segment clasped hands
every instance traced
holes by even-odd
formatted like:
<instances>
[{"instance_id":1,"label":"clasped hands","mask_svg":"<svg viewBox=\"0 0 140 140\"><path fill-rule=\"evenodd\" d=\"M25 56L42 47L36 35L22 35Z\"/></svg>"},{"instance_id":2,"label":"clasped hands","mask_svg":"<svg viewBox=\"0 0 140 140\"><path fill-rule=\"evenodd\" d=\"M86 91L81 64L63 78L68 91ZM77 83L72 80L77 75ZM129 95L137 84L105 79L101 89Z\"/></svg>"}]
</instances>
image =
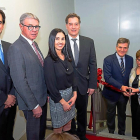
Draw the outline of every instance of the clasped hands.
<instances>
[{"instance_id":1,"label":"clasped hands","mask_svg":"<svg viewBox=\"0 0 140 140\"><path fill-rule=\"evenodd\" d=\"M126 86L122 86L121 89L123 92L124 96L131 97L129 96L135 95L138 91L139 93L139 89L138 88L134 88Z\"/></svg>"},{"instance_id":2,"label":"clasped hands","mask_svg":"<svg viewBox=\"0 0 140 140\"><path fill-rule=\"evenodd\" d=\"M13 95L8 95L7 99L4 104L5 104L4 110L5 109L6 109L10 107L14 106L14 105L16 101L16 97Z\"/></svg>"}]
</instances>

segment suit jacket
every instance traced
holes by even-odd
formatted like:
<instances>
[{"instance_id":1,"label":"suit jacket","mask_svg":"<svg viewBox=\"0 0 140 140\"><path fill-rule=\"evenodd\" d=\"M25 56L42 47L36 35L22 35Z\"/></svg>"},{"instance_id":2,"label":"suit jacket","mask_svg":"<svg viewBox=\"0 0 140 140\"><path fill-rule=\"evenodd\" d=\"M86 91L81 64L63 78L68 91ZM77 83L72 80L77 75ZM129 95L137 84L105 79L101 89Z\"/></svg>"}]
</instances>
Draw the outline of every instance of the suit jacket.
<instances>
[{"instance_id":1,"label":"suit jacket","mask_svg":"<svg viewBox=\"0 0 140 140\"><path fill-rule=\"evenodd\" d=\"M131 70L133 66L133 58L131 56L127 55L125 55L125 75L123 78L121 70L120 65L117 58L116 53L113 54L108 56L104 59L103 69L104 75L104 77L105 81L111 85L119 89L121 89L122 84L123 85L126 86L129 86L129 75ZM120 96L123 93L118 92L107 87L104 87L104 88L102 93L104 97L114 102L118 101ZM125 97L127 101L128 98L129 97Z\"/></svg>"},{"instance_id":2,"label":"suit jacket","mask_svg":"<svg viewBox=\"0 0 140 140\"><path fill-rule=\"evenodd\" d=\"M24 39L21 35L10 47L9 51L8 52L8 65L9 63L11 77L13 81L16 91L16 95L18 103L19 109L24 110L33 110L38 104L41 106L43 106L46 102L47 94L47 90L44 78L44 73L43 68L37 56L32 48L26 39ZM37 43L36 46L43 58L43 56L40 50L39 49Z\"/></svg>"},{"instance_id":3,"label":"suit jacket","mask_svg":"<svg viewBox=\"0 0 140 140\"><path fill-rule=\"evenodd\" d=\"M4 57L4 65L1 60L0 58L0 114L1 114L3 110L5 105L4 104L7 99L8 94L14 94L14 88L12 88L12 80L11 80L9 72L10 72L9 69L7 59L7 52L9 48L9 47L11 44L7 42L3 41L2 42L1 40L3 49Z\"/></svg>"},{"instance_id":4,"label":"suit jacket","mask_svg":"<svg viewBox=\"0 0 140 140\"><path fill-rule=\"evenodd\" d=\"M79 60L77 66L75 66L73 55L71 49L70 42L68 36L66 36L67 45L69 54L72 60L72 64L74 68L76 76L77 82L77 87L79 90L80 94L84 95L87 94L87 89L89 88L96 89L97 87L97 72L96 55L94 45L94 43L92 39L83 36L79 36Z\"/></svg>"}]
</instances>

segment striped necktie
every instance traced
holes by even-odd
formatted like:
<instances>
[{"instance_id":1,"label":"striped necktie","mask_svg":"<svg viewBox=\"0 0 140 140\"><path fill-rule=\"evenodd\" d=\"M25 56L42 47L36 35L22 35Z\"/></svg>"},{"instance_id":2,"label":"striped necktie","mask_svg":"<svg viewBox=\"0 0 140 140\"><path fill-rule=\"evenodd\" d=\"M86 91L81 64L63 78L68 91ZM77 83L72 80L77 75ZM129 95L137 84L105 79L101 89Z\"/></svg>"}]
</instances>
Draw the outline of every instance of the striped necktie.
<instances>
[{"instance_id":1,"label":"striped necktie","mask_svg":"<svg viewBox=\"0 0 140 140\"><path fill-rule=\"evenodd\" d=\"M32 44L34 48L36 55L37 55L40 62L43 67L43 65L44 63L41 55L37 49L37 48L34 42Z\"/></svg>"},{"instance_id":2,"label":"striped necktie","mask_svg":"<svg viewBox=\"0 0 140 140\"><path fill-rule=\"evenodd\" d=\"M0 43L0 58L4 65L4 55L2 51L2 47Z\"/></svg>"},{"instance_id":3,"label":"striped necktie","mask_svg":"<svg viewBox=\"0 0 140 140\"><path fill-rule=\"evenodd\" d=\"M126 75L125 74L125 70L124 65L123 58L121 58L121 68L122 76Z\"/></svg>"}]
</instances>

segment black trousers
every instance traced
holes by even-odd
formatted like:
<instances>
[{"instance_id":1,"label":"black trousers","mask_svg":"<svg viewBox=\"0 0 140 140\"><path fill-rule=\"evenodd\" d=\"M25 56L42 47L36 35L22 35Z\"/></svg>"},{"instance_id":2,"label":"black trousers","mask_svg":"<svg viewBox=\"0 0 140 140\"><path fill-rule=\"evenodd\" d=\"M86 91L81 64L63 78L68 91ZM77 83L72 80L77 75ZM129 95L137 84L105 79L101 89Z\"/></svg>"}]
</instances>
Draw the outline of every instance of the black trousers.
<instances>
[{"instance_id":1,"label":"black trousers","mask_svg":"<svg viewBox=\"0 0 140 140\"><path fill-rule=\"evenodd\" d=\"M109 100L107 100L107 124L109 132L114 132L115 130L115 120L116 112L116 108L117 106L118 120L118 134L125 134L125 126L126 114L126 110L127 100L123 97L125 96L121 95L119 100L117 102L113 102Z\"/></svg>"},{"instance_id":2,"label":"black trousers","mask_svg":"<svg viewBox=\"0 0 140 140\"><path fill-rule=\"evenodd\" d=\"M132 96L131 97L131 106L132 120L132 136L137 137L139 140L140 138L140 106L138 102L138 95L136 94Z\"/></svg>"},{"instance_id":3,"label":"black trousers","mask_svg":"<svg viewBox=\"0 0 140 140\"><path fill-rule=\"evenodd\" d=\"M26 124L26 130L27 140L44 140L45 137L46 123L47 107L47 104L45 104L42 108L42 114L40 118L37 118L33 117L33 112L30 110L23 110L24 115L27 121Z\"/></svg>"},{"instance_id":4,"label":"black trousers","mask_svg":"<svg viewBox=\"0 0 140 140\"><path fill-rule=\"evenodd\" d=\"M4 110L1 115L0 118L0 140L14 140L13 135L13 130L15 118L16 112L16 105L12 106L11 108L5 109Z\"/></svg>"},{"instance_id":5,"label":"black trousers","mask_svg":"<svg viewBox=\"0 0 140 140\"><path fill-rule=\"evenodd\" d=\"M86 93L85 95L81 95L79 92L79 90L77 90L77 98L75 104L76 110L77 108L77 118L76 116L77 120L77 124L78 128L77 126L77 132L76 130L76 126L75 119L72 120L71 129L72 134L74 132L76 131L76 133L79 137L84 137L86 133L87 119L87 108L88 98L88 94Z\"/></svg>"}]
</instances>

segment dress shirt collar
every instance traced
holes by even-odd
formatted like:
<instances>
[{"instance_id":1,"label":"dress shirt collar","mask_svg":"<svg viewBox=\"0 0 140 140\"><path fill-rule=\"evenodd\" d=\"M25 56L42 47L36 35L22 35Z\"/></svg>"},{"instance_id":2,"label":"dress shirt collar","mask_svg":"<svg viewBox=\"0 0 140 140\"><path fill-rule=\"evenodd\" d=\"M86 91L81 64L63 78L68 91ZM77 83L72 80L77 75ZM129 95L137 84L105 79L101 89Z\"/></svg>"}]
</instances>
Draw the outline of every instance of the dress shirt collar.
<instances>
[{"instance_id":1,"label":"dress shirt collar","mask_svg":"<svg viewBox=\"0 0 140 140\"><path fill-rule=\"evenodd\" d=\"M30 45L32 46L32 43L35 42L27 38L23 35L21 34L22 37L27 40Z\"/></svg>"},{"instance_id":2,"label":"dress shirt collar","mask_svg":"<svg viewBox=\"0 0 140 140\"><path fill-rule=\"evenodd\" d=\"M123 58L123 62L125 60L125 56L121 57L117 54L117 53L116 51L116 55L119 60L122 58Z\"/></svg>"},{"instance_id":3,"label":"dress shirt collar","mask_svg":"<svg viewBox=\"0 0 140 140\"><path fill-rule=\"evenodd\" d=\"M125 55L124 57L120 57L117 53L116 51L116 56L121 67L121 58L123 58L124 66L125 68Z\"/></svg>"},{"instance_id":4,"label":"dress shirt collar","mask_svg":"<svg viewBox=\"0 0 140 140\"><path fill-rule=\"evenodd\" d=\"M68 33L69 40L73 39L77 39L79 42L79 33L76 38L72 38Z\"/></svg>"}]
</instances>

